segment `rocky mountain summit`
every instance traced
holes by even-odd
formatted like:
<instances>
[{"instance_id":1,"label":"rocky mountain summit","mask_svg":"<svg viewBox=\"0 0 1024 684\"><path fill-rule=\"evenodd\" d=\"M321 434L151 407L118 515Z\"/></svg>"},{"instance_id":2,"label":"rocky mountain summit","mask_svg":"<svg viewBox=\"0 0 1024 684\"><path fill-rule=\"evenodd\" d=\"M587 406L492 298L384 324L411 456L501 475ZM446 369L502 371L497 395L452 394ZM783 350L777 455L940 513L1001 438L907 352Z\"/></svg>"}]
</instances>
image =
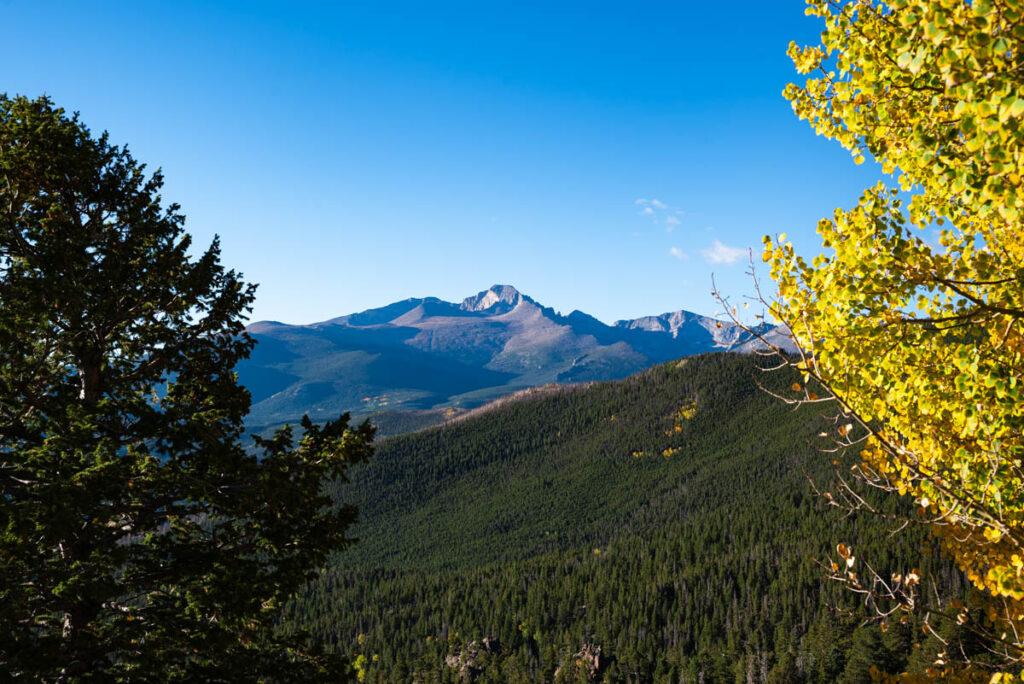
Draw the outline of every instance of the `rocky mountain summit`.
<instances>
[{"instance_id":1,"label":"rocky mountain summit","mask_svg":"<svg viewBox=\"0 0 1024 684\"><path fill-rule=\"evenodd\" d=\"M524 296L513 287L508 285L496 285L472 297L468 297L462 302L460 309L467 311L485 311L495 314L506 313L514 308L523 300L535 303L529 298Z\"/></svg>"},{"instance_id":2,"label":"rocky mountain summit","mask_svg":"<svg viewBox=\"0 0 1024 684\"><path fill-rule=\"evenodd\" d=\"M607 324L578 310L564 315L542 305L509 285L496 285L456 304L433 297L407 299L393 304L308 325L289 325L271 321L255 322L246 329L258 342L251 358L238 366L240 379L253 395L252 425L267 425L295 420L307 412L315 419L347 411L361 415L392 409L468 408L520 389L546 384L617 379L661 361L714 350L750 351L752 340L739 328L685 310Z\"/></svg>"}]
</instances>

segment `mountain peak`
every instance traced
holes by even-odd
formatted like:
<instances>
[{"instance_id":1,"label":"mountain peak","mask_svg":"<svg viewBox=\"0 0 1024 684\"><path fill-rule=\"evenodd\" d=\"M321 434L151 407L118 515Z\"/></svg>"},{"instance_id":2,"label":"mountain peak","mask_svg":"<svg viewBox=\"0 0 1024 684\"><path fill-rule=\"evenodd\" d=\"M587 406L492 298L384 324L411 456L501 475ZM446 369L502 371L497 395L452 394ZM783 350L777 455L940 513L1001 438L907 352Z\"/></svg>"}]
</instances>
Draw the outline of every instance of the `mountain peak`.
<instances>
[{"instance_id":1,"label":"mountain peak","mask_svg":"<svg viewBox=\"0 0 1024 684\"><path fill-rule=\"evenodd\" d=\"M692 354L718 350L756 351L760 344L731 323L720 325L713 319L681 311L617 322L613 327L577 310L564 317L508 285L495 285L457 304L432 297L409 299L309 326L290 326L271 322L253 323L248 330L259 343L249 358L239 364L239 376L254 400L249 425L266 426L296 420L304 414L327 415L349 411L359 416L394 409L427 409L474 406L484 400L527 387L552 382L567 383L620 378L651 365ZM789 337L770 329L778 344L785 346Z\"/></svg>"},{"instance_id":2,"label":"mountain peak","mask_svg":"<svg viewBox=\"0 0 1024 684\"><path fill-rule=\"evenodd\" d=\"M511 285L496 284L474 296L466 298L459 307L464 310L478 312L504 313L515 307L523 299L523 295Z\"/></svg>"}]
</instances>

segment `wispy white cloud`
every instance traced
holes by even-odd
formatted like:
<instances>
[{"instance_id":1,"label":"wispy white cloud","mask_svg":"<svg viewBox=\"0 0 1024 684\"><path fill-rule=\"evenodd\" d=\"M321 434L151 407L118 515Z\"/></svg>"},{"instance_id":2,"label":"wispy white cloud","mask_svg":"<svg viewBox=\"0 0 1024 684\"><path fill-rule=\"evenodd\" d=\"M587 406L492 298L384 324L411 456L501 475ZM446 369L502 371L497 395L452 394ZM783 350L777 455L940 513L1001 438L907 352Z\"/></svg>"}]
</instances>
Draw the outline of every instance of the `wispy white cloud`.
<instances>
[{"instance_id":1,"label":"wispy white cloud","mask_svg":"<svg viewBox=\"0 0 1024 684\"><path fill-rule=\"evenodd\" d=\"M682 210L675 208L660 200L655 198L638 198L633 202L640 207L639 214L650 218L655 225L663 226L667 232L672 232L676 226L680 225L681 221L679 217L683 215Z\"/></svg>"},{"instance_id":2,"label":"wispy white cloud","mask_svg":"<svg viewBox=\"0 0 1024 684\"><path fill-rule=\"evenodd\" d=\"M669 250L669 254L681 260L689 259L689 255L681 249L673 246Z\"/></svg>"},{"instance_id":3,"label":"wispy white cloud","mask_svg":"<svg viewBox=\"0 0 1024 684\"><path fill-rule=\"evenodd\" d=\"M702 257L710 264L721 264L730 265L734 264L742 258L748 251L741 248L733 247L723 244L720 240L714 239L710 248L701 251Z\"/></svg>"}]
</instances>

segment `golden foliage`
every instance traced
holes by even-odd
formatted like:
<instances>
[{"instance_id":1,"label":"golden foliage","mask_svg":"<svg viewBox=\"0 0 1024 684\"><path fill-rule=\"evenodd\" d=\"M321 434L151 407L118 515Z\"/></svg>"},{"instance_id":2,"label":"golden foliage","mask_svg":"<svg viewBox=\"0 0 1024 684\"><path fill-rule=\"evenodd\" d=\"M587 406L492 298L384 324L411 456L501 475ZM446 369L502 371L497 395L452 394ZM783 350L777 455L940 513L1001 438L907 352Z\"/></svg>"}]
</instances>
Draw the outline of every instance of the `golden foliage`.
<instances>
[{"instance_id":1,"label":"golden foliage","mask_svg":"<svg viewBox=\"0 0 1024 684\"><path fill-rule=\"evenodd\" d=\"M798 116L848 149L858 163L871 156L890 179L865 190L857 205L817 224L826 252L807 263L784 237L766 238L764 257L779 288L772 312L789 326L805 354L800 370L823 383L865 430L840 429L847 444L863 443L863 475L874 484L913 497L947 550L977 587L999 601L988 617L1009 661L1020 661L1024 650L1024 403L1024 199L1024 0L890 0L886 2L808 0L808 13L824 19L821 46L790 47L790 55L807 82L784 90Z\"/></svg>"}]
</instances>

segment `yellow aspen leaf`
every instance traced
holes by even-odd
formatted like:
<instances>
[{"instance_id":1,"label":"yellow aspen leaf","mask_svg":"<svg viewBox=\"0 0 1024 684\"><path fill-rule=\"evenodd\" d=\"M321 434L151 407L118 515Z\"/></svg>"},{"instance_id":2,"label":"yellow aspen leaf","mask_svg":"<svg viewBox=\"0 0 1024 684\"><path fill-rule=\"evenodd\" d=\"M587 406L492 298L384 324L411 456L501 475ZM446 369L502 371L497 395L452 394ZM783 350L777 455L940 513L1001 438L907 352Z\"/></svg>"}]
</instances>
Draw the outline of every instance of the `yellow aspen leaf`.
<instances>
[{"instance_id":1,"label":"yellow aspen leaf","mask_svg":"<svg viewBox=\"0 0 1024 684\"><path fill-rule=\"evenodd\" d=\"M846 149L859 165L870 155L890 177L883 177L817 224L823 253L801 256L784 237L765 239L763 257L779 290L770 312L793 331L808 363L801 368L809 377L793 391L804 391L810 378L820 381L856 419L837 428L840 437L850 438L856 421L875 430L862 454L864 477L876 477L896 495L910 495L948 553L978 591L993 601L1024 601L1024 559L1016 545L1024 536L1024 485L1018 472L1024 459L1024 228L1024 75L1017 56L1024 53L1024 9L1019 1L967 0L810 0L807 13L823 20L820 45L789 48L797 71L808 76L783 91L799 118ZM1010 652L1024 652L1024 634L1008 622L1023 609L992 611L991 622L1008 635ZM912 587L921 581L916 569L895 581ZM937 239L921 239L940 225Z\"/></svg>"}]
</instances>

